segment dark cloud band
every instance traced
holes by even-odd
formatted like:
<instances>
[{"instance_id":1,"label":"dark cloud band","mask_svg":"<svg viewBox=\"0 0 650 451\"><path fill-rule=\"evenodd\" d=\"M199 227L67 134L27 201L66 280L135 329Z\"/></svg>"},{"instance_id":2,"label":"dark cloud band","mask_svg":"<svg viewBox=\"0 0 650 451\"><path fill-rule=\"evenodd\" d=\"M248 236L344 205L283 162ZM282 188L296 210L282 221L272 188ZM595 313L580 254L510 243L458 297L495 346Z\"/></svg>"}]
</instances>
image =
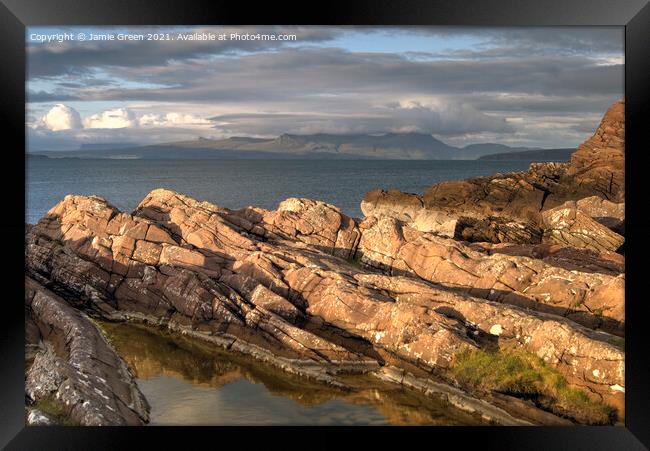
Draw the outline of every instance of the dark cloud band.
<instances>
[{"instance_id":1,"label":"dark cloud band","mask_svg":"<svg viewBox=\"0 0 650 451\"><path fill-rule=\"evenodd\" d=\"M222 32L296 33L298 42L288 43L283 41L83 42L66 42L54 45L30 45L28 49L28 101L35 104L74 102L164 102L168 104L215 106L215 113L227 104L232 113L216 117L214 130L222 134L277 135L284 133L376 133L388 131L415 131L469 140L487 136L503 141L515 139L544 147L572 145L584 139L583 134L612 101L623 97L623 30L619 28L503 28L495 29L436 27L290 27L218 28ZM419 50L404 52L387 49L357 51L353 40L362 37L370 41L375 37L408 39ZM541 129L550 137L544 143ZM549 117L566 119L551 123ZM431 39L439 43L432 51Z\"/></svg>"}]
</instances>

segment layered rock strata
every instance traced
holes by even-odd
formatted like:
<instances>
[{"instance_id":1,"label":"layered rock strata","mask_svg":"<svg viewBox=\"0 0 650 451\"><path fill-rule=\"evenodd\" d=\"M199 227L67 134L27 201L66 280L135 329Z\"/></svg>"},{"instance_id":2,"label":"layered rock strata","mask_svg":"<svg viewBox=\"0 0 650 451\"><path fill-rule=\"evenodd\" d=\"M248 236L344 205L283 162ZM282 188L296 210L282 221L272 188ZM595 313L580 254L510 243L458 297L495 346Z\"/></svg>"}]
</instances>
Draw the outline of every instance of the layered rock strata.
<instances>
[{"instance_id":1,"label":"layered rock strata","mask_svg":"<svg viewBox=\"0 0 650 451\"><path fill-rule=\"evenodd\" d=\"M53 424L56 420L38 410L40 402L55 403L61 408L63 415L73 423L90 426L117 425L143 425L149 420L149 405L137 386L126 364L113 350L90 320L58 296L31 278L25 277L25 301L30 323L37 328L27 335L28 341L39 347L27 372L25 390L32 406L27 419L30 424Z\"/></svg>"},{"instance_id":2,"label":"layered rock strata","mask_svg":"<svg viewBox=\"0 0 650 451\"><path fill-rule=\"evenodd\" d=\"M574 180L574 182L579 188L597 192L603 197L614 202L623 202L625 193L624 166L625 153L624 149L625 139L625 106L623 101L617 101L609 108L594 135L578 147L576 152L572 155L569 167L566 175Z\"/></svg>"},{"instance_id":3,"label":"layered rock strata","mask_svg":"<svg viewBox=\"0 0 650 451\"><path fill-rule=\"evenodd\" d=\"M585 209L580 207L579 202L568 201L560 206L542 212L542 220L544 227L544 242L564 245L579 248L592 249L598 251L615 251L622 248L624 241L624 237L592 218Z\"/></svg>"},{"instance_id":4,"label":"layered rock strata","mask_svg":"<svg viewBox=\"0 0 650 451\"><path fill-rule=\"evenodd\" d=\"M382 218L370 217L361 222L362 237L359 247L362 263L394 275L412 274L446 289L498 302L567 317L590 328L603 330L620 335L624 333L624 274L583 271L580 262L571 270L531 256L495 252L487 255L466 244L430 233L421 232L390 217ZM597 263L604 259L596 258Z\"/></svg>"},{"instance_id":5,"label":"layered rock strata","mask_svg":"<svg viewBox=\"0 0 650 451\"><path fill-rule=\"evenodd\" d=\"M621 405L624 383L624 353L612 343L613 336L577 324L617 331L622 318L622 274L563 269L537 258L474 249L459 242L419 231L390 218L368 218L360 224L329 204L305 199L287 199L274 211L252 208L233 211L165 190L152 191L132 214L122 213L99 197L68 196L26 233L26 269L30 276L46 282L87 311L110 318L138 317L148 319L264 360L290 371L335 384L336 373L369 372L382 367L408 368L425 375L443 375L460 352L477 348L486 336L501 346L523 346L563 372L571 383L588 389L595 397ZM594 321L593 310L600 308L602 320Z\"/></svg>"}]
</instances>

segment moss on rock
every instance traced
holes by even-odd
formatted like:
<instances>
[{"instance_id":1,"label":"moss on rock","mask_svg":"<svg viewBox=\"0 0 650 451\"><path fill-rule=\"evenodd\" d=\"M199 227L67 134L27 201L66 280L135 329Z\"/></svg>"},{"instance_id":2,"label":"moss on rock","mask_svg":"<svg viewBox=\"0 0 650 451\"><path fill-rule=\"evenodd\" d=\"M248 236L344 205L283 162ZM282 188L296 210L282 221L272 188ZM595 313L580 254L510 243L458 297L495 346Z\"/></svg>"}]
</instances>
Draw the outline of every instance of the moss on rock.
<instances>
[{"instance_id":1,"label":"moss on rock","mask_svg":"<svg viewBox=\"0 0 650 451\"><path fill-rule=\"evenodd\" d=\"M592 399L584 392L569 386L564 376L556 370L546 365L542 359L524 350L506 350L488 351L480 349L462 352L449 372L450 376L463 386L486 391L494 391L531 400L537 405L558 415L586 424L612 424L616 419L615 409L601 401Z\"/></svg>"}]
</instances>

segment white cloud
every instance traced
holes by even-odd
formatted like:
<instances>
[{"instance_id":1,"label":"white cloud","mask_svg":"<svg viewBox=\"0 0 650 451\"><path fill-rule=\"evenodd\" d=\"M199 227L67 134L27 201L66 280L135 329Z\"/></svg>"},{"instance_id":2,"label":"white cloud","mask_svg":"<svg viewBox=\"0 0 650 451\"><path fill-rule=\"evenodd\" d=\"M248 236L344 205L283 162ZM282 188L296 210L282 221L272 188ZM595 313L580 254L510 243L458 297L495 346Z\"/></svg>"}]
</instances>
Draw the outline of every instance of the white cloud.
<instances>
[{"instance_id":1,"label":"white cloud","mask_svg":"<svg viewBox=\"0 0 650 451\"><path fill-rule=\"evenodd\" d=\"M111 129L136 127L138 125L138 121L134 112L126 108L117 108L115 109L107 110L90 116L83 121L85 128L90 128Z\"/></svg>"},{"instance_id":2,"label":"white cloud","mask_svg":"<svg viewBox=\"0 0 650 451\"><path fill-rule=\"evenodd\" d=\"M48 129L53 131L57 131L75 129L80 129L82 125L81 119L79 113L74 109L62 104L57 104L48 111L41 119L42 125Z\"/></svg>"},{"instance_id":3,"label":"white cloud","mask_svg":"<svg viewBox=\"0 0 650 451\"><path fill-rule=\"evenodd\" d=\"M212 121L190 114L177 113L173 112L172 113L160 114L151 113L142 115L138 120L140 126L168 127L183 126L208 126L213 125Z\"/></svg>"},{"instance_id":4,"label":"white cloud","mask_svg":"<svg viewBox=\"0 0 650 451\"><path fill-rule=\"evenodd\" d=\"M175 112L163 113L152 113L138 114L132 109L123 107L104 111L91 115L83 120L84 127L87 129L113 129L143 127L165 128L170 127L202 127L214 125L211 121L192 114Z\"/></svg>"},{"instance_id":5,"label":"white cloud","mask_svg":"<svg viewBox=\"0 0 650 451\"><path fill-rule=\"evenodd\" d=\"M614 57L605 57L599 58L595 60L595 65L598 66L608 66L623 65L625 64L624 60L624 56L616 56Z\"/></svg>"},{"instance_id":6,"label":"white cloud","mask_svg":"<svg viewBox=\"0 0 650 451\"><path fill-rule=\"evenodd\" d=\"M450 136L481 132L495 132L504 133L513 132L512 127L504 118L483 113L470 105L454 100L431 99L427 102L410 99L406 99L396 103L390 103L384 107L389 111L386 121L393 124L393 130L403 132L415 132L431 133L435 135Z\"/></svg>"},{"instance_id":7,"label":"white cloud","mask_svg":"<svg viewBox=\"0 0 650 451\"><path fill-rule=\"evenodd\" d=\"M194 139L199 135L204 137L217 138L213 129L214 122L192 113L183 111L166 112L158 113L165 107L155 106L122 107L97 112L82 119L74 108L58 103L43 114L27 114L26 123L30 148L39 150L64 149L75 149L85 143L132 143L136 145L189 140ZM205 111L206 116L212 115Z\"/></svg>"}]
</instances>

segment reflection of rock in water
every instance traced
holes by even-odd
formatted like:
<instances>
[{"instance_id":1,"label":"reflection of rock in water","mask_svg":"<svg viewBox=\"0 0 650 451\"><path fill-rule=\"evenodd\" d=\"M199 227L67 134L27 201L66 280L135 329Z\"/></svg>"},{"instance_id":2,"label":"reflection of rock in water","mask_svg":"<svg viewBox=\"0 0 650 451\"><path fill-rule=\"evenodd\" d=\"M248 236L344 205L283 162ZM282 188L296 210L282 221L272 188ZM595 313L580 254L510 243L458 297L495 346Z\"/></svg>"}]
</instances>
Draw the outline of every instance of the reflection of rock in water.
<instances>
[{"instance_id":1,"label":"reflection of rock in water","mask_svg":"<svg viewBox=\"0 0 650 451\"><path fill-rule=\"evenodd\" d=\"M139 379L147 379L160 375L165 375L182 379L194 384L214 387L218 387L240 377L239 368L226 360L208 356L206 352L201 350L199 344L195 345L184 340L174 339L164 330L154 332L144 327L119 323L101 323L103 328L107 333L112 343Z\"/></svg>"},{"instance_id":2,"label":"reflection of rock in water","mask_svg":"<svg viewBox=\"0 0 650 451\"><path fill-rule=\"evenodd\" d=\"M418 399L408 392L402 390L383 387L386 390L381 390L377 388L367 389L349 396L347 399L351 401L360 403L371 402L373 406L379 410L386 419L387 423L394 425L437 424L449 424L449 420L445 418L446 413L444 407L429 402L430 400L425 398Z\"/></svg>"},{"instance_id":3,"label":"reflection of rock in water","mask_svg":"<svg viewBox=\"0 0 650 451\"><path fill-rule=\"evenodd\" d=\"M150 379L162 375L171 377L204 387L218 388L242 378L253 384L262 384L273 395L290 399L305 407L316 407L332 400L341 400L354 405L364 405L372 407L384 416L387 423L396 425L431 424L482 424L479 419L451 408L447 405L406 389L379 381L369 376L348 376L342 381L351 388L346 391L293 376L243 356L214 349L203 343L170 333L165 330L135 324L102 322L101 326L108 336L111 342L139 379Z\"/></svg>"}]
</instances>

